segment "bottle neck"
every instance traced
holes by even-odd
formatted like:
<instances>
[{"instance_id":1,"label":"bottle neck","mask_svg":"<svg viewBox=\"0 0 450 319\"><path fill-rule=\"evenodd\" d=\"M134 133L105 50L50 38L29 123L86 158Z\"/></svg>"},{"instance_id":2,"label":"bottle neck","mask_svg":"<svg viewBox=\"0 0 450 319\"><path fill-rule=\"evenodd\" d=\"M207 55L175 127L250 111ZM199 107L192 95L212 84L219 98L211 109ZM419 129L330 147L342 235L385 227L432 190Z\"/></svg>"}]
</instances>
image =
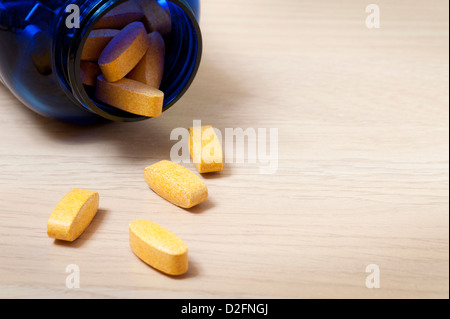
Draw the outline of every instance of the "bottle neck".
<instances>
[{"instance_id":1,"label":"bottle neck","mask_svg":"<svg viewBox=\"0 0 450 319\"><path fill-rule=\"evenodd\" d=\"M101 17L114 7L125 0L109 0L87 1L79 0L70 2L78 6L80 14L79 21L79 28L68 28L66 22L71 12L67 13L65 10L61 10L53 48L56 70L63 88L74 100L84 108L107 119L115 121L137 121L146 119L146 117L131 114L111 107L93 99L88 95L81 81L80 66L82 49L90 32ZM196 15L199 11L193 11L190 5L191 1L198 4L198 1L171 0L167 2L172 18L172 31L166 38L166 65L160 89L165 93L163 112L171 107L186 91L194 79L200 64L202 49L202 38Z\"/></svg>"}]
</instances>

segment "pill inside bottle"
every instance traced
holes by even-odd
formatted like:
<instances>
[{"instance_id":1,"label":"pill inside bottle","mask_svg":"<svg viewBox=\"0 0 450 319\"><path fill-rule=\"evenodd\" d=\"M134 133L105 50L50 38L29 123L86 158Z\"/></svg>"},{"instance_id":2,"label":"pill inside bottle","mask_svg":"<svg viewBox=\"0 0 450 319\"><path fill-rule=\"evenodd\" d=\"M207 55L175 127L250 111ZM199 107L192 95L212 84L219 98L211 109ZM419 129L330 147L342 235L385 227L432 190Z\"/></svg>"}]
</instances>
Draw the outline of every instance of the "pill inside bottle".
<instances>
[{"instance_id":1,"label":"pill inside bottle","mask_svg":"<svg viewBox=\"0 0 450 319\"><path fill-rule=\"evenodd\" d=\"M131 122L157 117L177 102L189 88L195 77L199 67L202 53L202 38L199 24L200 0L85 0L59 1L25 0L1 0L0 5L0 47L9 49L0 51L0 83L8 89L26 106L40 115L57 120L78 124L93 124L106 120ZM117 92L113 101L105 98L104 88L111 89L117 82L127 82L126 97ZM134 103L139 96L151 99L151 111L136 108L145 102ZM99 78L108 81L99 89L96 82ZM139 93L130 92L129 88L139 88ZM146 90L144 86L152 88Z\"/></svg>"},{"instance_id":2,"label":"pill inside bottle","mask_svg":"<svg viewBox=\"0 0 450 319\"><path fill-rule=\"evenodd\" d=\"M80 58L80 68L83 76L87 65L92 65L91 70L99 70L94 74L96 79L83 82L83 92L95 106L112 114L124 117L157 117L173 103L182 88L184 79L179 74L184 47L179 47L187 40L180 37L179 31L180 25L179 6L169 1L143 0L128 0L115 6L98 20L87 34ZM185 61L181 71L189 67ZM123 90L125 82L127 87Z\"/></svg>"}]
</instances>

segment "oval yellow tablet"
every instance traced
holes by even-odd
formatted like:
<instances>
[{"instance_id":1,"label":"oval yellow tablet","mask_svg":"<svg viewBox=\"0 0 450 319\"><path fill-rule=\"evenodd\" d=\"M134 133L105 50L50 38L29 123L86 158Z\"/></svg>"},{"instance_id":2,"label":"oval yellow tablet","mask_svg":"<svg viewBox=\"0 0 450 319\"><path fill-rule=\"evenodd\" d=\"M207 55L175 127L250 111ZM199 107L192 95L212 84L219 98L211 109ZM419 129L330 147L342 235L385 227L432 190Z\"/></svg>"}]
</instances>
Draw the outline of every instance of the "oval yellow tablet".
<instances>
[{"instance_id":1,"label":"oval yellow tablet","mask_svg":"<svg viewBox=\"0 0 450 319\"><path fill-rule=\"evenodd\" d=\"M138 81L153 87L159 89L162 81L164 71L165 61L165 44L164 40L158 32L154 32L148 35L150 42L149 48L146 53L142 59L136 66L128 75L128 78Z\"/></svg>"},{"instance_id":2,"label":"oval yellow tablet","mask_svg":"<svg viewBox=\"0 0 450 319\"><path fill-rule=\"evenodd\" d=\"M106 80L110 82L115 82L125 77L140 61L146 52L149 46L149 39L144 26L141 22L133 22L128 25L117 34L108 44L102 52L99 58L98 63Z\"/></svg>"},{"instance_id":3,"label":"oval yellow tablet","mask_svg":"<svg viewBox=\"0 0 450 319\"><path fill-rule=\"evenodd\" d=\"M190 154L195 166L199 173L205 173L223 171L223 156L221 143L212 126L195 126L190 128L189 129L189 136Z\"/></svg>"},{"instance_id":4,"label":"oval yellow tablet","mask_svg":"<svg viewBox=\"0 0 450 319\"><path fill-rule=\"evenodd\" d=\"M91 62L81 61L80 66L80 72L82 84L88 86L95 86L96 84L97 77L100 72L100 70L97 64Z\"/></svg>"},{"instance_id":5,"label":"oval yellow tablet","mask_svg":"<svg viewBox=\"0 0 450 319\"><path fill-rule=\"evenodd\" d=\"M106 28L115 29L121 29L132 22L137 21L143 18L144 14L140 6L139 6L135 0L131 0L123 3L112 9L100 19L94 27L94 29L108 29Z\"/></svg>"},{"instance_id":6,"label":"oval yellow tablet","mask_svg":"<svg viewBox=\"0 0 450 319\"><path fill-rule=\"evenodd\" d=\"M93 30L89 35L84 45L81 56L81 60L86 61L98 61L99 58L102 52L109 43L116 35L120 33L120 30L110 29L100 29L98 30Z\"/></svg>"},{"instance_id":7,"label":"oval yellow tablet","mask_svg":"<svg viewBox=\"0 0 450 319\"><path fill-rule=\"evenodd\" d=\"M74 189L66 194L51 214L47 224L47 233L49 237L61 240L70 241L74 241L80 236L90 223L97 212L99 203L99 194L94 191L79 189Z\"/></svg>"},{"instance_id":8,"label":"oval yellow tablet","mask_svg":"<svg viewBox=\"0 0 450 319\"><path fill-rule=\"evenodd\" d=\"M138 0L138 2L143 11L145 15L143 21L148 32L158 31L161 35L165 35L171 32L172 26L170 11L166 11L156 0Z\"/></svg>"},{"instance_id":9,"label":"oval yellow tablet","mask_svg":"<svg viewBox=\"0 0 450 319\"><path fill-rule=\"evenodd\" d=\"M129 225L129 241L131 249L142 261L160 271L170 275L181 275L187 272L188 268L188 249L185 243L177 236L165 228L151 221L141 219L133 221Z\"/></svg>"},{"instance_id":10,"label":"oval yellow tablet","mask_svg":"<svg viewBox=\"0 0 450 319\"><path fill-rule=\"evenodd\" d=\"M101 101L115 107L131 113L149 117L157 117L161 115L164 101L164 93L157 89L149 86L140 82L125 78L122 79L116 82L107 82L102 74L97 78L96 97Z\"/></svg>"},{"instance_id":11,"label":"oval yellow tablet","mask_svg":"<svg viewBox=\"0 0 450 319\"><path fill-rule=\"evenodd\" d=\"M145 181L153 191L163 198L176 205L183 208L190 208L203 202L208 198L208 191L205 183L196 175L188 169L171 161L163 160L145 168L144 173Z\"/></svg>"}]
</instances>

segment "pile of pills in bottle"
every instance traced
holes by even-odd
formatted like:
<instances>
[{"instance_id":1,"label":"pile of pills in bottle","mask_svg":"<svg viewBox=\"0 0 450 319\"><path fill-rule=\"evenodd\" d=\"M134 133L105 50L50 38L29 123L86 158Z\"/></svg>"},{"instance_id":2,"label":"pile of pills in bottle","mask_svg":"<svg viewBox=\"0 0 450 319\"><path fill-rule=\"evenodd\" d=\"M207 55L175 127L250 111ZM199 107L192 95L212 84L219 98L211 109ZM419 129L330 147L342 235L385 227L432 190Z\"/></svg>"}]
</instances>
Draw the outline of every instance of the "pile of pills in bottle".
<instances>
[{"instance_id":1,"label":"pile of pills in bottle","mask_svg":"<svg viewBox=\"0 0 450 319\"><path fill-rule=\"evenodd\" d=\"M161 115L165 93L159 90L163 77L165 58L165 44L163 36L171 32L171 19L170 12L162 7L156 0L130 0L112 9L98 21L86 39L81 55L80 72L81 80L87 91L100 102L133 114L150 117L156 117Z\"/></svg>"}]
</instances>

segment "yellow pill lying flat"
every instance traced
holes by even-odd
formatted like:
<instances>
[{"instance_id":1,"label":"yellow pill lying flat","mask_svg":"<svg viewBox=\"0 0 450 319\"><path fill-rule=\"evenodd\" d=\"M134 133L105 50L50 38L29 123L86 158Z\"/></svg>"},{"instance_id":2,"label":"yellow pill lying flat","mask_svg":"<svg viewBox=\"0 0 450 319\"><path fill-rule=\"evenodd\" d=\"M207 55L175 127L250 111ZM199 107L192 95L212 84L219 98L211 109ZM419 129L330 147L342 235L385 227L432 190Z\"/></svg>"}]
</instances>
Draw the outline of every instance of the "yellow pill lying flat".
<instances>
[{"instance_id":1,"label":"yellow pill lying flat","mask_svg":"<svg viewBox=\"0 0 450 319\"><path fill-rule=\"evenodd\" d=\"M140 82L125 78L122 79L116 82L107 82L102 74L97 78L96 97L101 101L115 107L131 113L149 117L157 117L161 115L164 101L164 93L161 91Z\"/></svg>"},{"instance_id":2,"label":"yellow pill lying flat","mask_svg":"<svg viewBox=\"0 0 450 319\"><path fill-rule=\"evenodd\" d=\"M129 224L129 240L131 249L142 261L164 273L171 275L181 275L187 272L188 268L188 249L185 243L177 236L165 228L157 224L150 221L140 219L134 221Z\"/></svg>"},{"instance_id":3,"label":"yellow pill lying flat","mask_svg":"<svg viewBox=\"0 0 450 319\"><path fill-rule=\"evenodd\" d=\"M203 202L208 198L208 191L205 183L196 175L188 169L171 161L164 160L145 168L144 173L145 180L149 187L161 197L178 206L184 208L190 208Z\"/></svg>"},{"instance_id":4,"label":"yellow pill lying flat","mask_svg":"<svg viewBox=\"0 0 450 319\"><path fill-rule=\"evenodd\" d=\"M195 166L199 173L217 172L223 170L223 157L221 143L216 134L212 126L200 126L189 128L190 154Z\"/></svg>"},{"instance_id":5,"label":"yellow pill lying flat","mask_svg":"<svg viewBox=\"0 0 450 319\"><path fill-rule=\"evenodd\" d=\"M74 189L66 194L62 200L58 204L52 213L48 221L47 228L47 233L49 237L67 241L74 241L80 236L90 223L94 217L98 209L99 201L99 194L94 191L79 189Z\"/></svg>"}]
</instances>

